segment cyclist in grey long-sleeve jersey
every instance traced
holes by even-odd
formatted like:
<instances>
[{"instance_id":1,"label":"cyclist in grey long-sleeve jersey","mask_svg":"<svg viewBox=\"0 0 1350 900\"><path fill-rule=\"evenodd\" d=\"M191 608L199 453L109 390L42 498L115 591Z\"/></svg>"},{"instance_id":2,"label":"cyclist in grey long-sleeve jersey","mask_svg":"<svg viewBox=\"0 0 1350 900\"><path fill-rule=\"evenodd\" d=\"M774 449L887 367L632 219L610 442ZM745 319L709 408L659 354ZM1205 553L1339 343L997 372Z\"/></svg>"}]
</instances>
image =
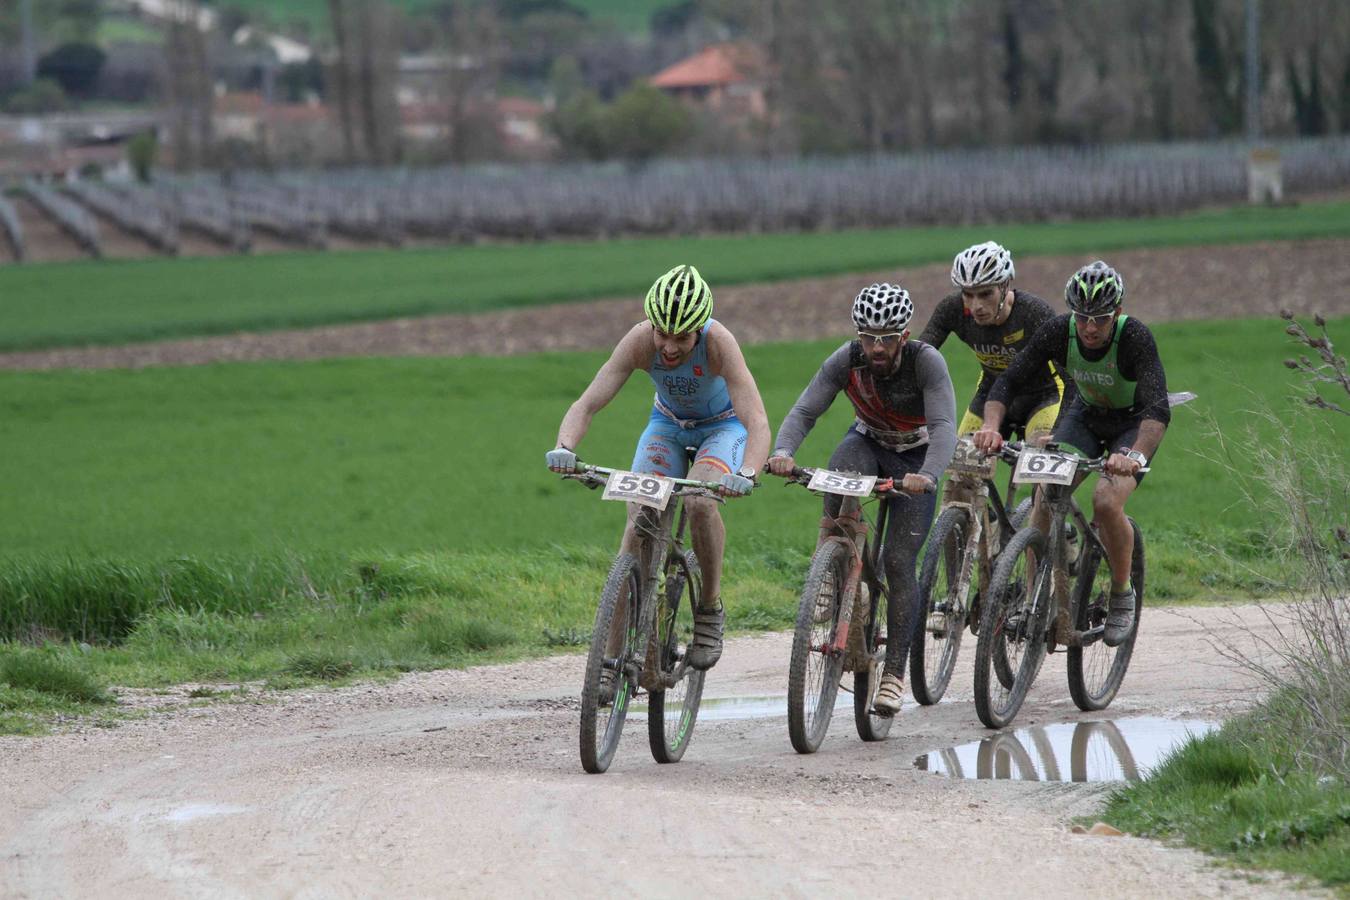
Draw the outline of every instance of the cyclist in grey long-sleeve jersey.
<instances>
[{"instance_id":1,"label":"cyclist in grey long-sleeve jersey","mask_svg":"<svg viewBox=\"0 0 1350 900\"><path fill-rule=\"evenodd\" d=\"M891 716L900 709L908 648L919 611L915 564L934 515L936 485L952 456L956 442L954 390L942 355L928 344L909 340L908 326L914 308L907 292L898 286L879 284L863 289L854 301L853 318L859 336L830 355L792 408L780 428L768 466L773 474L788 475L795 464L793 456L812 427L841 391L847 393L857 416L830 458L830 469L894 478L898 489L912 496L888 500L890 524L882 546L888 593L888 639L884 674L879 685L874 712ZM830 518L839 515L841 498L827 494L824 509Z\"/></svg>"}]
</instances>

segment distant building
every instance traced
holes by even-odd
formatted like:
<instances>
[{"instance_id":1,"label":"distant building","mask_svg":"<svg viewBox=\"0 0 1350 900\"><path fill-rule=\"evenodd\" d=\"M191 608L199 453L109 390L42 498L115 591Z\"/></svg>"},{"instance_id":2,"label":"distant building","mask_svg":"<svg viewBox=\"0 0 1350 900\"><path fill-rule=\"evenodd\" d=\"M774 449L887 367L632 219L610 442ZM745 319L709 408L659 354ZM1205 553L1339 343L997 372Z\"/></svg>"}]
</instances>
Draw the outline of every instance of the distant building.
<instances>
[{"instance_id":1,"label":"distant building","mask_svg":"<svg viewBox=\"0 0 1350 900\"><path fill-rule=\"evenodd\" d=\"M758 46L743 42L728 42L708 46L698 53L675 63L650 78L649 83L696 109L705 109L731 119L764 118L768 115L766 85L769 68L766 56Z\"/></svg>"}]
</instances>

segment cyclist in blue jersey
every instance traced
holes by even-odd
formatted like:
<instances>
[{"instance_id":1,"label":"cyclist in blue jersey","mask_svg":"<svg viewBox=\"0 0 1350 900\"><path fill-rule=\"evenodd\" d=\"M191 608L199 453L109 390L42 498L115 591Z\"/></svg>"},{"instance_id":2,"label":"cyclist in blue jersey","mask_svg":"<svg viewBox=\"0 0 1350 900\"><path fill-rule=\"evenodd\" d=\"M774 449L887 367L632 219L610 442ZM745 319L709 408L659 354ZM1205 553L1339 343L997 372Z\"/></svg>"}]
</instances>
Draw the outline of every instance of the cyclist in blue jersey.
<instances>
[{"instance_id":1,"label":"cyclist in blue jersey","mask_svg":"<svg viewBox=\"0 0 1350 900\"><path fill-rule=\"evenodd\" d=\"M576 470L576 450L596 413L610 402L636 370L648 373L656 388L654 406L636 448L632 471L686 477L686 447L698 448L687 478L720 482L724 496L748 495L769 451L770 431L763 403L738 343L730 331L711 317L713 302L711 290L692 264L670 270L653 284L644 303L646 318L624 336L579 399L571 405L561 424L555 448L545 455L549 469L564 473ZM716 503L708 499L686 499L694 550L703 576L703 601L694 616L694 633L688 656L690 667L705 670L715 665L722 652L724 612L719 595L725 531ZM636 553L635 518L638 507L631 505L622 549Z\"/></svg>"}]
</instances>

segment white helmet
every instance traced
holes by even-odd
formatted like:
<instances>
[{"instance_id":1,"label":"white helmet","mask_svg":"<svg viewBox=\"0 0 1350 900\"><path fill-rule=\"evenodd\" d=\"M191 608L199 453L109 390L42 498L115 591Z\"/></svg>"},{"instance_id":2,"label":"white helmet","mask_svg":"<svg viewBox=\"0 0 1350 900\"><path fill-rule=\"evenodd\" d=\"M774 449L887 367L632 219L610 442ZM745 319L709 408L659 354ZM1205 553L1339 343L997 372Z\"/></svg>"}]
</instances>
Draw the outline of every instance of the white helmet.
<instances>
[{"instance_id":1,"label":"white helmet","mask_svg":"<svg viewBox=\"0 0 1350 900\"><path fill-rule=\"evenodd\" d=\"M863 288L855 298L852 310L852 318L857 329L903 331L913 317L914 307L907 291L900 286L882 282Z\"/></svg>"},{"instance_id":2,"label":"white helmet","mask_svg":"<svg viewBox=\"0 0 1350 900\"><path fill-rule=\"evenodd\" d=\"M966 289L1001 284L1015 278L1015 270L1010 252L1000 244L990 241L969 247L955 257L951 272L951 280L957 288Z\"/></svg>"}]
</instances>

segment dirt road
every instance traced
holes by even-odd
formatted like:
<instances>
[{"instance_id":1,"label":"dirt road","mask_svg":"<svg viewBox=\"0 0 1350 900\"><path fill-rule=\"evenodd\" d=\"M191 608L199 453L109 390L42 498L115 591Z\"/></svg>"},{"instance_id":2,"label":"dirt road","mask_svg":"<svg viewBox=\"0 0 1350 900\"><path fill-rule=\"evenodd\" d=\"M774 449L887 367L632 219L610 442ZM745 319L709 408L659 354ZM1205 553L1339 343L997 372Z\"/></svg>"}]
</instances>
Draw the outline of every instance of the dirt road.
<instances>
[{"instance_id":1,"label":"dirt road","mask_svg":"<svg viewBox=\"0 0 1350 900\"><path fill-rule=\"evenodd\" d=\"M575 655L510 665L409 675L392 684L290 693L245 692L239 700L192 707L186 690L122 698L147 712L113 729L86 728L39 739L0 738L0 893L7 897L494 895L795 896L884 891L886 896L1067 896L1106 889L1119 896L1263 896L1288 891L1286 883L1249 883L1193 853L1140 839L1071 834L1069 819L1095 812L1110 785L952 779L913 768L916 755L984 737L970 702L970 647L965 648L949 700L929 709L907 706L884 743L862 744L842 708L820 753L799 757L787 743L784 706L789 635L734 638L707 683L708 705L684 761L669 767L651 762L643 721L631 718L614 765L606 776L583 775L577 757L575 692L583 660ZM1199 623L1235 616L1260 629L1263 618L1251 607L1219 611L1148 609L1135 662L1109 717L1223 718L1252 696L1240 674L1222 664ZM1087 720L1067 699L1062 655L1047 663L1016 726Z\"/></svg>"}]
</instances>

